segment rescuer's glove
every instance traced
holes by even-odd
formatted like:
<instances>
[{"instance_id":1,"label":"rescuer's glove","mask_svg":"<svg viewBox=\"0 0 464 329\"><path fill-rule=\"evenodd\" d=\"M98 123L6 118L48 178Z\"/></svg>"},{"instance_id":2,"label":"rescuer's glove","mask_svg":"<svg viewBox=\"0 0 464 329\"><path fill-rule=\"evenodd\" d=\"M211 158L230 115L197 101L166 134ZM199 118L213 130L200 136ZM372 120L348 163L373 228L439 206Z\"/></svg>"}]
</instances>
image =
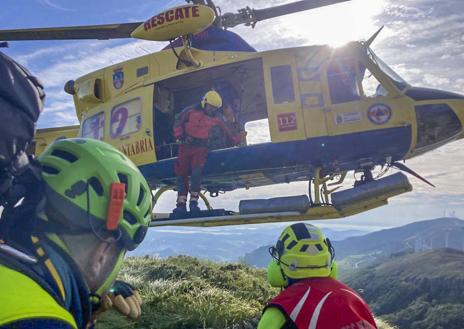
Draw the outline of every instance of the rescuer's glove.
<instances>
[{"instance_id":1,"label":"rescuer's glove","mask_svg":"<svg viewBox=\"0 0 464 329\"><path fill-rule=\"evenodd\" d=\"M116 280L106 296L111 301L112 307L120 313L132 319L136 319L140 317L141 311L142 300L139 294L132 285L123 281ZM102 303L103 304L107 303L108 301L103 300Z\"/></svg>"}]
</instances>

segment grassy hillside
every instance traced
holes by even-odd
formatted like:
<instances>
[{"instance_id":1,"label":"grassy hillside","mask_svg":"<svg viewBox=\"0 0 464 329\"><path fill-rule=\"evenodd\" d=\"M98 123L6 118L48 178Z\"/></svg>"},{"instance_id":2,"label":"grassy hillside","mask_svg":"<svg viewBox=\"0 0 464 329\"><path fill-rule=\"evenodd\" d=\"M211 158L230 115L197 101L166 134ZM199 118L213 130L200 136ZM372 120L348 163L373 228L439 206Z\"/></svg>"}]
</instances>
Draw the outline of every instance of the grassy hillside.
<instances>
[{"instance_id":1,"label":"grassy hillside","mask_svg":"<svg viewBox=\"0 0 464 329\"><path fill-rule=\"evenodd\" d=\"M139 328L170 329L227 329L246 329L256 328L263 305L269 299L280 291L270 287L267 282L265 270L257 269L239 264L220 264L199 260L195 258L182 256L165 259L143 258L131 258L127 260L121 273L120 278L129 282L139 289L144 300L141 319L137 322L127 321L114 312L108 312L97 324L96 329ZM383 322L379 328L384 329L393 329Z\"/></svg>"},{"instance_id":2,"label":"grassy hillside","mask_svg":"<svg viewBox=\"0 0 464 329\"><path fill-rule=\"evenodd\" d=\"M144 302L142 318L137 323L129 323L117 316L110 314L102 320L97 328L158 328L162 329L203 328L255 328L264 303L279 291L270 288L266 280L265 271L253 269L244 265L236 264L220 264L199 260L191 257L179 256L166 259L142 258L130 258L126 263L120 277L135 285L140 291Z\"/></svg>"},{"instance_id":3,"label":"grassy hillside","mask_svg":"<svg viewBox=\"0 0 464 329\"><path fill-rule=\"evenodd\" d=\"M462 329L464 321L464 252L450 249L442 249L433 251L412 254L390 259L383 264L356 271L345 280L350 286L356 289L362 289L364 297L376 314L402 328L417 329L435 329L439 328L454 329Z\"/></svg>"}]
</instances>

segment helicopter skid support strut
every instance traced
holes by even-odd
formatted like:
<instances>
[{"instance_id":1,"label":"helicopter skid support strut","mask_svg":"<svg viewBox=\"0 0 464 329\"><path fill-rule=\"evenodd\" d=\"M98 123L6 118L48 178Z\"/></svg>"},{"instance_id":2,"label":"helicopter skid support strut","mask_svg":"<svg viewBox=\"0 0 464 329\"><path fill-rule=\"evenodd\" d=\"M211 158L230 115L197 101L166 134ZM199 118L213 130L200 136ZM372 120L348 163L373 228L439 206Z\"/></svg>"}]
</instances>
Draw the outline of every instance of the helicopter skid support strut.
<instances>
[{"instance_id":1,"label":"helicopter skid support strut","mask_svg":"<svg viewBox=\"0 0 464 329\"><path fill-rule=\"evenodd\" d=\"M334 192L340 188L347 174L346 170L337 174L332 174L321 177L321 168L316 168L314 172L313 178L309 182L308 191L311 198L313 191L314 193L314 200L311 200L312 205L330 205L330 195ZM336 181L329 183L331 181L337 178L338 177ZM335 185L339 185L333 188L328 188Z\"/></svg>"}]
</instances>

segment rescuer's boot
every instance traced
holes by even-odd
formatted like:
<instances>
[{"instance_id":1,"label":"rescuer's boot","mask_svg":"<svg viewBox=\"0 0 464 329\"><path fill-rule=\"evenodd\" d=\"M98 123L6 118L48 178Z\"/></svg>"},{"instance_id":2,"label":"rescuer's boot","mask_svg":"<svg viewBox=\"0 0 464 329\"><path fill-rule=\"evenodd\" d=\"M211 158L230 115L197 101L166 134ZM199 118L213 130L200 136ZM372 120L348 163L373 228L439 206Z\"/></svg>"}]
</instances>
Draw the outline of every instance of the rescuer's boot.
<instances>
[{"instance_id":1,"label":"rescuer's boot","mask_svg":"<svg viewBox=\"0 0 464 329\"><path fill-rule=\"evenodd\" d=\"M176 207L177 208L173 209L173 214L175 217L176 218L184 217L187 213L186 200L187 202L187 196L180 195L182 196L178 196L177 200Z\"/></svg>"},{"instance_id":2,"label":"rescuer's boot","mask_svg":"<svg viewBox=\"0 0 464 329\"><path fill-rule=\"evenodd\" d=\"M198 205L199 196L199 192L190 192L190 198L189 207L190 213L192 213L194 215L199 215L200 211L201 211Z\"/></svg>"},{"instance_id":3,"label":"rescuer's boot","mask_svg":"<svg viewBox=\"0 0 464 329\"><path fill-rule=\"evenodd\" d=\"M200 209L198 205L198 201L190 201L189 205L189 209L191 213L195 214L199 214L201 210Z\"/></svg>"}]
</instances>

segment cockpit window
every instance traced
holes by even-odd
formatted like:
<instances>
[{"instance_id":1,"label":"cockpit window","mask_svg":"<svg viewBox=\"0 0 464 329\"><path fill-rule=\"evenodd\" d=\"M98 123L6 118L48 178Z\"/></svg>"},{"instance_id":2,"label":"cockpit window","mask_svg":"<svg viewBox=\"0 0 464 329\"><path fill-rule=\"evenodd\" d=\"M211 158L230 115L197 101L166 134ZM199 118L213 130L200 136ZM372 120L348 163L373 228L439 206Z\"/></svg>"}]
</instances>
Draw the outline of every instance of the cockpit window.
<instances>
[{"instance_id":1,"label":"cockpit window","mask_svg":"<svg viewBox=\"0 0 464 329\"><path fill-rule=\"evenodd\" d=\"M461 124L458 118L452 109L447 104L432 104L428 105L415 106L418 128L417 143L416 148L419 148L435 144L455 136L461 131Z\"/></svg>"},{"instance_id":2,"label":"cockpit window","mask_svg":"<svg viewBox=\"0 0 464 329\"><path fill-rule=\"evenodd\" d=\"M392 69L385 63L373 52L371 48L367 48L368 54L374 63L378 65L381 70L392 79L393 83L395 84L398 89L403 90L408 86L407 82L402 78Z\"/></svg>"},{"instance_id":3,"label":"cockpit window","mask_svg":"<svg viewBox=\"0 0 464 329\"><path fill-rule=\"evenodd\" d=\"M327 71L329 87L332 104L336 104L356 101L360 100L360 93L358 88L357 79L358 71L355 63L350 61L339 61L329 64Z\"/></svg>"}]
</instances>

